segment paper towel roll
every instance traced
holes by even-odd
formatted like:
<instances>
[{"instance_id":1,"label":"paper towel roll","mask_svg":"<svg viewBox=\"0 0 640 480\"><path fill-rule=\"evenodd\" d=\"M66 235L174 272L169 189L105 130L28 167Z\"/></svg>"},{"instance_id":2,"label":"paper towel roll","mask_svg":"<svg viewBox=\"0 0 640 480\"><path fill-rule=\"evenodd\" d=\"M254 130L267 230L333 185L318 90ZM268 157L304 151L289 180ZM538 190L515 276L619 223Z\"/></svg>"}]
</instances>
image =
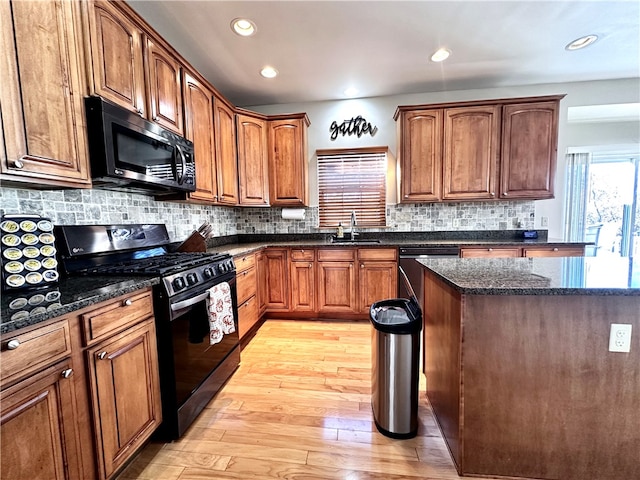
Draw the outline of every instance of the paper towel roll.
<instances>
[{"instance_id":1,"label":"paper towel roll","mask_svg":"<svg viewBox=\"0 0 640 480\"><path fill-rule=\"evenodd\" d=\"M302 208L282 208L282 219L299 220L304 220L305 216L306 210Z\"/></svg>"}]
</instances>

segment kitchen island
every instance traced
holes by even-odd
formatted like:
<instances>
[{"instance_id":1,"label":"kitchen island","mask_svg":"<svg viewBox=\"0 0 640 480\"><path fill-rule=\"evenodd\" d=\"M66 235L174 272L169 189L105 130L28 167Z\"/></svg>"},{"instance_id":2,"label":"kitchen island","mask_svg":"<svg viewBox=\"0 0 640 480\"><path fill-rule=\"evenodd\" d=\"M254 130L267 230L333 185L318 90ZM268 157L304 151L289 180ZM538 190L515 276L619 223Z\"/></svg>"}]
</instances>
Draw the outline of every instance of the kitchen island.
<instances>
[{"instance_id":1,"label":"kitchen island","mask_svg":"<svg viewBox=\"0 0 640 480\"><path fill-rule=\"evenodd\" d=\"M571 480L606 480L640 478L640 408L640 262L628 259L575 257L570 258L436 259L419 260L424 267L424 369L427 381L427 395L458 471L462 475L474 475ZM630 353L608 351L612 323L632 325Z\"/></svg>"}]
</instances>

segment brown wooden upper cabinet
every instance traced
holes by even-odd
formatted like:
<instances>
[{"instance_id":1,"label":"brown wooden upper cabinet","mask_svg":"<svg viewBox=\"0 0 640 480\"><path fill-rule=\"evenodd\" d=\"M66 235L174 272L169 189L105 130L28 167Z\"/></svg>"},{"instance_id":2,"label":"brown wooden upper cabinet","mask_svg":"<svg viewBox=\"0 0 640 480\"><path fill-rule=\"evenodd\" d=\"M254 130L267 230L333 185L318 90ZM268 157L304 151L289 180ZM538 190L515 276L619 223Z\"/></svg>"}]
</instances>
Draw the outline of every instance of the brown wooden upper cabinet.
<instances>
[{"instance_id":1,"label":"brown wooden upper cabinet","mask_svg":"<svg viewBox=\"0 0 640 480\"><path fill-rule=\"evenodd\" d=\"M214 131L216 155L217 196L216 203L227 205L236 205L238 202L238 187L236 133L235 114L232 106L228 104L220 97L216 95L214 98Z\"/></svg>"},{"instance_id":2,"label":"brown wooden upper cabinet","mask_svg":"<svg viewBox=\"0 0 640 480\"><path fill-rule=\"evenodd\" d=\"M4 183L35 183L57 187L89 187L90 181L83 99L86 94L86 77L83 54L80 3L76 1L50 1L37 2L0 1L0 115L2 119L0 133L0 177Z\"/></svg>"},{"instance_id":3,"label":"brown wooden upper cabinet","mask_svg":"<svg viewBox=\"0 0 640 480\"><path fill-rule=\"evenodd\" d=\"M540 199L553 198L554 193L553 189L557 154L557 140L559 99L554 101L512 104L503 106L503 121L500 190L501 198L515 199L520 198L533 198Z\"/></svg>"},{"instance_id":4,"label":"brown wooden upper cabinet","mask_svg":"<svg viewBox=\"0 0 640 480\"><path fill-rule=\"evenodd\" d=\"M524 199L553 198L553 184L557 154L557 137L559 102L565 95L548 96L398 107L394 117L398 123L398 152L401 169L401 202L407 203L458 200Z\"/></svg>"},{"instance_id":5,"label":"brown wooden upper cabinet","mask_svg":"<svg viewBox=\"0 0 640 480\"><path fill-rule=\"evenodd\" d=\"M93 69L93 79L92 92L179 134L183 134L181 75L181 64L162 44L161 40L154 37L144 30L133 11L123 2L94 1L90 3L89 24L91 52Z\"/></svg>"},{"instance_id":6,"label":"brown wooden upper cabinet","mask_svg":"<svg viewBox=\"0 0 640 480\"><path fill-rule=\"evenodd\" d=\"M448 108L444 110L443 182L442 200L491 199L495 196L496 171L499 144L500 106L476 106L473 107Z\"/></svg>"},{"instance_id":7,"label":"brown wooden upper cabinet","mask_svg":"<svg viewBox=\"0 0 640 480\"><path fill-rule=\"evenodd\" d=\"M196 173L196 190L188 195L191 200L212 203L217 200L217 176L214 131L213 106L213 94L203 81L199 79L197 75L190 72L185 72L184 79L185 127L185 137L194 143L194 149Z\"/></svg>"},{"instance_id":8,"label":"brown wooden upper cabinet","mask_svg":"<svg viewBox=\"0 0 640 480\"><path fill-rule=\"evenodd\" d=\"M268 163L268 135L267 120L247 113L238 113L236 117L237 139L237 148L239 196L239 204L246 206L269 206Z\"/></svg>"},{"instance_id":9,"label":"brown wooden upper cabinet","mask_svg":"<svg viewBox=\"0 0 640 480\"><path fill-rule=\"evenodd\" d=\"M398 144L402 150L399 154L401 162L401 199L406 202L418 202L437 201L441 199L442 176L443 109L433 109L431 110L420 110L403 112L401 121L397 122L398 132Z\"/></svg>"},{"instance_id":10,"label":"brown wooden upper cabinet","mask_svg":"<svg viewBox=\"0 0 640 480\"><path fill-rule=\"evenodd\" d=\"M305 113L291 115L287 115L286 118L270 117L269 126L269 172L270 202L272 206L302 206L308 204L308 164L307 129L310 123Z\"/></svg>"}]
</instances>

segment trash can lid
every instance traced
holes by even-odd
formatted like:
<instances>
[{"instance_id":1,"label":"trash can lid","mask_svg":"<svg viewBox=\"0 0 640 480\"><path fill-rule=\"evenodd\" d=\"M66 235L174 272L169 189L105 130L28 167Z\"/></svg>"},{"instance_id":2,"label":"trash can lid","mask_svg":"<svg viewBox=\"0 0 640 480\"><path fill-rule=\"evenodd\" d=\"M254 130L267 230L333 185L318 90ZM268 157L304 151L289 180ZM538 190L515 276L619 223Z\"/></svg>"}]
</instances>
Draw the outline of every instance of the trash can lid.
<instances>
[{"instance_id":1,"label":"trash can lid","mask_svg":"<svg viewBox=\"0 0 640 480\"><path fill-rule=\"evenodd\" d=\"M391 306L379 306L374 309L375 315L375 319L379 324L390 325L395 325L408 323L412 321L409 317L406 310L403 307L390 305Z\"/></svg>"},{"instance_id":2,"label":"trash can lid","mask_svg":"<svg viewBox=\"0 0 640 480\"><path fill-rule=\"evenodd\" d=\"M406 299L389 299L373 303L370 309L370 316L373 326L378 330L387 333L407 334L418 332L422 329L422 318L420 308L411 301Z\"/></svg>"}]
</instances>

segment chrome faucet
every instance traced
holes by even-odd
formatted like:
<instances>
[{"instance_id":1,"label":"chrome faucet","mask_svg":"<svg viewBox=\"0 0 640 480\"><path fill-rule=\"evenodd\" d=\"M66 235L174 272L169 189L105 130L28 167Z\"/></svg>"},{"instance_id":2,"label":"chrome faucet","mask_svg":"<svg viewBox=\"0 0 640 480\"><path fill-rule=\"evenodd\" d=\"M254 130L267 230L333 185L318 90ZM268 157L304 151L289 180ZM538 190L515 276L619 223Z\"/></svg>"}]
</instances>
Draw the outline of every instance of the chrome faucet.
<instances>
[{"instance_id":1,"label":"chrome faucet","mask_svg":"<svg viewBox=\"0 0 640 480\"><path fill-rule=\"evenodd\" d=\"M357 226L356 212L352 210L351 214L350 223L350 232L351 240L354 241L357 234L355 231L355 227Z\"/></svg>"}]
</instances>

